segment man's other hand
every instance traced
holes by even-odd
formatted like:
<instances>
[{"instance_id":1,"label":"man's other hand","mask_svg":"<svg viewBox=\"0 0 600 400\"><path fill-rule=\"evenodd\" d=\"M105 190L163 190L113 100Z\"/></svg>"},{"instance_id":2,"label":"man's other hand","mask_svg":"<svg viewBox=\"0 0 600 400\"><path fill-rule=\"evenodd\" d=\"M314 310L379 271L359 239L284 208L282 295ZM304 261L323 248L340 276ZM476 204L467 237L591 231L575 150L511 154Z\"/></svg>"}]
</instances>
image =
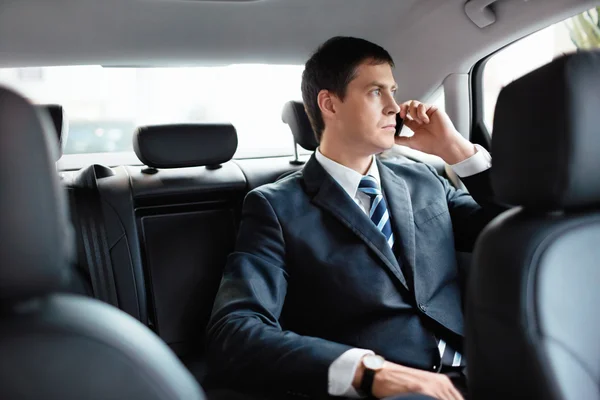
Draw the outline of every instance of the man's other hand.
<instances>
[{"instance_id":1,"label":"man's other hand","mask_svg":"<svg viewBox=\"0 0 600 400\"><path fill-rule=\"evenodd\" d=\"M400 117L404 119L404 124L414 132L414 135L410 137L396 137L396 144L406 146L416 150L441 157L447 163L452 165L460 162L474 155L476 151L474 146L466 139L459 134L447 114L435 106L419 102L415 100L403 102L400 106Z\"/></svg>"},{"instance_id":2,"label":"man's other hand","mask_svg":"<svg viewBox=\"0 0 600 400\"><path fill-rule=\"evenodd\" d=\"M372 390L372 395L377 398L382 398L410 393L417 394L422 394L442 400L465 400L446 375L416 369L403 366L386 361L382 369L376 372L375 375ZM361 364L358 370L353 383L357 389L360 385L364 370Z\"/></svg>"}]
</instances>

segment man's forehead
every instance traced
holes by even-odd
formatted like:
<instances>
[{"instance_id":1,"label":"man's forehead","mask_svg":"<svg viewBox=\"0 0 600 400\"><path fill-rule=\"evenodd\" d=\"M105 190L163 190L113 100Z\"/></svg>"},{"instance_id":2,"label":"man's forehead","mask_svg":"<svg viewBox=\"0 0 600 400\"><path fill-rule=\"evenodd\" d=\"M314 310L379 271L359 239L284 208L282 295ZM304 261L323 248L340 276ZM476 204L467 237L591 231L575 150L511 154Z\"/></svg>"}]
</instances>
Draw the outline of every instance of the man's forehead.
<instances>
[{"instance_id":1,"label":"man's forehead","mask_svg":"<svg viewBox=\"0 0 600 400\"><path fill-rule=\"evenodd\" d=\"M395 86L396 84L393 75L391 66L386 62L382 63L364 62L357 66L355 71L353 80L358 84L367 84L374 81L391 86Z\"/></svg>"}]
</instances>

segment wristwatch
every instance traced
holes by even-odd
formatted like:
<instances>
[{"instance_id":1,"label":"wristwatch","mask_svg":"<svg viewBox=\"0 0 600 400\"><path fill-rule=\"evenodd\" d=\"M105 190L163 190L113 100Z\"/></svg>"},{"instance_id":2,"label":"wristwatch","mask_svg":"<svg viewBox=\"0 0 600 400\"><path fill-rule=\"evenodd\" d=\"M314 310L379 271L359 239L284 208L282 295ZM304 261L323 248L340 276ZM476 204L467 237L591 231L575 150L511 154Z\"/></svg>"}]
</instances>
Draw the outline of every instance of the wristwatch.
<instances>
[{"instance_id":1,"label":"wristwatch","mask_svg":"<svg viewBox=\"0 0 600 400\"><path fill-rule=\"evenodd\" d=\"M372 390L375 374L378 371L382 369L384 364L385 360L384 358L378 355L367 355L362 359L362 363L364 367L364 371L362 379L360 386L360 391L365 395L372 395Z\"/></svg>"}]
</instances>

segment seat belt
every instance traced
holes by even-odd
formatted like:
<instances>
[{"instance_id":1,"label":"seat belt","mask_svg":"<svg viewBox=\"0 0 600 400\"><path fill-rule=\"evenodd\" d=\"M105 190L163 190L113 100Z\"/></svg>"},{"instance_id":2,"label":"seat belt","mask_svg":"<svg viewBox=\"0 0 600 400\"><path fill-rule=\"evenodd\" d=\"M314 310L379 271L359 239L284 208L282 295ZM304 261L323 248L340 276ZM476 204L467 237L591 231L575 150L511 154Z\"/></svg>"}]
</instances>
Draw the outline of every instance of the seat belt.
<instances>
[{"instance_id":1,"label":"seat belt","mask_svg":"<svg viewBox=\"0 0 600 400\"><path fill-rule=\"evenodd\" d=\"M86 268L89 273L94 297L116 307L119 306L112 264L100 194L97 182L97 170L104 167L97 165L92 165L80 171L73 181L72 188L68 191L72 209L75 213L73 220L77 234L78 248L78 257L80 266Z\"/></svg>"}]
</instances>

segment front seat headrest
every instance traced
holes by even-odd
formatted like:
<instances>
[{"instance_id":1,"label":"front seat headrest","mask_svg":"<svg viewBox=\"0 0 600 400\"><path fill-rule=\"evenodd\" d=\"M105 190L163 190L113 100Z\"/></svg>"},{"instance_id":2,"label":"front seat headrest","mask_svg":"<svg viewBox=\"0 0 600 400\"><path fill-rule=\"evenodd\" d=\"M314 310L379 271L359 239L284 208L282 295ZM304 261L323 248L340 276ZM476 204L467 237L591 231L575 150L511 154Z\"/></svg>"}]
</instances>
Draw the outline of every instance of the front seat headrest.
<instances>
[{"instance_id":1,"label":"front seat headrest","mask_svg":"<svg viewBox=\"0 0 600 400\"><path fill-rule=\"evenodd\" d=\"M290 126L290 128L295 141L298 144L303 148L309 151L315 151L319 145L302 102L296 101L289 101L284 105L282 113L282 121Z\"/></svg>"},{"instance_id":2,"label":"front seat headrest","mask_svg":"<svg viewBox=\"0 0 600 400\"><path fill-rule=\"evenodd\" d=\"M43 112L47 112L49 116L53 123L53 126L55 130L59 145L58 148L58 156L57 161L62 155L63 146L66 142L68 133L67 122L63 107L59 105L55 104L49 104L45 105L38 105L39 110Z\"/></svg>"},{"instance_id":3,"label":"front seat headrest","mask_svg":"<svg viewBox=\"0 0 600 400\"><path fill-rule=\"evenodd\" d=\"M155 168L173 168L207 166L216 166L232 159L237 149L238 140L236 131L233 125L229 124L177 124L173 125L159 125L139 127L134 134L133 141L134 150L137 156L145 165Z\"/></svg>"},{"instance_id":4,"label":"front seat headrest","mask_svg":"<svg viewBox=\"0 0 600 400\"><path fill-rule=\"evenodd\" d=\"M0 87L0 148L2 152L0 159L0 241L0 302L15 301L45 294L61 288L69 278L69 264L74 247L72 233L68 222L67 205L64 192L60 186L54 163L57 158L57 142L54 136L50 119L21 96L8 89Z\"/></svg>"},{"instance_id":5,"label":"front seat headrest","mask_svg":"<svg viewBox=\"0 0 600 400\"><path fill-rule=\"evenodd\" d=\"M504 203L542 210L552 210L585 207L600 205L600 51L589 51L565 56L524 76L508 85L501 91L496 107L492 139L493 167L491 171L493 189L498 200Z\"/></svg>"}]
</instances>

